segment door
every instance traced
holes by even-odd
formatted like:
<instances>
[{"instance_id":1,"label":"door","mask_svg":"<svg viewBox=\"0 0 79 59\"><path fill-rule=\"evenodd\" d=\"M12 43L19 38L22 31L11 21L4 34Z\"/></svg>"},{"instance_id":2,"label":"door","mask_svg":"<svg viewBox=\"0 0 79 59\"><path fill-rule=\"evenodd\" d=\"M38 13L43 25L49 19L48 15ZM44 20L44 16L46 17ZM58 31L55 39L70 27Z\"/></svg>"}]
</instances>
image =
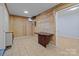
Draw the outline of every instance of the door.
<instances>
[{"instance_id":1,"label":"door","mask_svg":"<svg viewBox=\"0 0 79 59\"><path fill-rule=\"evenodd\" d=\"M25 36L26 34L26 19L25 18L15 17L14 18L14 35L17 36Z\"/></svg>"}]
</instances>

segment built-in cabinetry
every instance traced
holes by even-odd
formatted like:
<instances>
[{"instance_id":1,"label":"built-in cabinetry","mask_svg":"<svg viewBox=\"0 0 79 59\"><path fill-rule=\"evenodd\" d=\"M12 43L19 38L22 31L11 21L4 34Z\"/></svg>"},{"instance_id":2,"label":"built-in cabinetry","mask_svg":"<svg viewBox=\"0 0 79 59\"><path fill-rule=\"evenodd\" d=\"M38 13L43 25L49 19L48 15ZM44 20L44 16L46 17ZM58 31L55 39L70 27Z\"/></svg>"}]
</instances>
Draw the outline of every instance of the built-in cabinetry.
<instances>
[{"instance_id":1,"label":"built-in cabinetry","mask_svg":"<svg viewBox=\"0 0 79 59\"><path fill-rule=\"evenodd\" d=\"M35 34L38 34L38 43L45 47L47 46L47 45L51 40L53 36L53 34L42 32L40 32Z\"/></svg>"}]
</instances>

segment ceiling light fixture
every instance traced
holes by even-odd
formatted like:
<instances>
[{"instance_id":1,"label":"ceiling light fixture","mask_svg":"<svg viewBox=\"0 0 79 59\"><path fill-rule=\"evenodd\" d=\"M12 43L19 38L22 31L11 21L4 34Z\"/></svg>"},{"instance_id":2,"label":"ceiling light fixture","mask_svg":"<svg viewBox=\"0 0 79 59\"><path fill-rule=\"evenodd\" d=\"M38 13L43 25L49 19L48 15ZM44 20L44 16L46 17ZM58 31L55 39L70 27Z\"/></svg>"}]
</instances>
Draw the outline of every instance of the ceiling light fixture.
<instances>
[{"instance_id":1,"label":"ceiling light fixture","mask_svg":"<svg viewBox=\"0 0 79 59\"><path fill-rule=\"evenodd\" d=\"M29 13L27 12L29 11L24 11L25 14Z\"/></svg>"}]
</instances>

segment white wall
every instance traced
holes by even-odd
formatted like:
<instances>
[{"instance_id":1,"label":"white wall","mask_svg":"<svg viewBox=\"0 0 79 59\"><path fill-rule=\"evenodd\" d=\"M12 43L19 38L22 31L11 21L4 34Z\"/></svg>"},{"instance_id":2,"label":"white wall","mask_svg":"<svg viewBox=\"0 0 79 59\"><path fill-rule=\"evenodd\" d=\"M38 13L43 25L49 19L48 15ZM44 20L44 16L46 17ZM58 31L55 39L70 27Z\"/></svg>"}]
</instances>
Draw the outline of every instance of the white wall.
<instances>
[{"instance_id":1,"label":"white wall","mask_svg":"<svg viewBox=\"0 0 79 59\"><path fill-rule=\"evenodd\" d=\"M0 3L0 49L4 49L5 47L5 32L8 32L9 30L9 17L8 13L4 4Z\"/></svg>"},{"instance_id":2,"label":"white wall","mask_svg":"<svg viewBox=\"0 0 79 59\"><path fill-rule=\"evenodd\" d=\"M57 14L57 16L56 23L57 21L56 25L57 31L57 35L62 36L71 37L75 37L73 38L78 37L79 37L79 9L72 11L65 10L59 11Z\"/></svg>"}]
</instances>

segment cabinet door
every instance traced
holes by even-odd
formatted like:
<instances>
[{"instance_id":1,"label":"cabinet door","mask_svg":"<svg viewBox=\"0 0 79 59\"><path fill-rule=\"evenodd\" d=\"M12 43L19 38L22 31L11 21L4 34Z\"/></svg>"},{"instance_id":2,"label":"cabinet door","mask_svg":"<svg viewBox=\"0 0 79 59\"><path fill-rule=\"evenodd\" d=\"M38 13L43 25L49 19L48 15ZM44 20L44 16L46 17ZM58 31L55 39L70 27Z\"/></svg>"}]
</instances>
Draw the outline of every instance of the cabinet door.
<instances>
[{"instance_id":1,"label":"cabinet door","mask_svg":"<svg viewBox=\"0 0 79 59\"><path fill-rule=\"evenodd\" d=\"M46 47L47 41L46 36L41 35L37 36L40 37L38 39L38 43L41 44L41 45Z\"/></svg>"}]
</instances>

